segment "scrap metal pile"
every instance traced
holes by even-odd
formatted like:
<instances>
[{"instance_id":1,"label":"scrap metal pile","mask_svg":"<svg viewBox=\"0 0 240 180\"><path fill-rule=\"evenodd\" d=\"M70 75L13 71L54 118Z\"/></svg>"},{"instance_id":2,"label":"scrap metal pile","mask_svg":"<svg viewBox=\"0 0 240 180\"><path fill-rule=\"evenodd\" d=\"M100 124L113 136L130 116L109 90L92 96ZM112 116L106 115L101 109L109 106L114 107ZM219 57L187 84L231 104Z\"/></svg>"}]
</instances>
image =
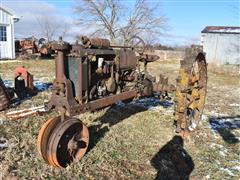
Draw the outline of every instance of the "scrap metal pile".
<instances>
[{"instance_id":1,"label":"scrap metal pile","mask_svg":"<svg viewBox=\"0 0 240 180\"><path fill-rule=\"evenodd\" d=\"M17 54L17 56L23 59L29 58L34 56L32 55L34 55L42 57L47 58L51 57L52 54L54 54L54 50L53 52L50 45L44 38L41 38L38 40L33 37L29 38L27 38L20 40L16 40L15 43L15 50Z\"/></svg>"},{"instance_id":2,"label":"scrap metal pile","mask_svg":"<svg viewBox=\"0 0 240 180\"><path fill-rule=\"evenodd\" d=\"M56 64L56 78L53 83L52 96L47 105L49 110L54 108L59 112L59 116L51 118L44 124L39 133L37 143L39 153L48 164L55 167L66 167L74 161L80 160L85 154L89 144L89 132L87 126L74 116L84 112L96 110L105 107L109 106L117 102L152 96L157 92L162 100L168 96L168 93L176 93L175 106L175 113L177 128L176 132L184 134L195 129L201 118L206 95L207 77L207 66L204 53L200 47L192 46L191 48L187 48L185 58L181 62L181 66L177 80L177 86L168 83L168 79L161 74L158 82L155 77L150 75L147 69L148 64L160 58L153 55L144 54L144 42L139 38L135 36L132 40L131 46L127 47L121 46L111 46L107 39L92 39L85 37L81 37L82 43L78 43L71 45L65 42L61 39L57 42L52 43L51 47L57 51Z\"/></svg>"}]
</instances>

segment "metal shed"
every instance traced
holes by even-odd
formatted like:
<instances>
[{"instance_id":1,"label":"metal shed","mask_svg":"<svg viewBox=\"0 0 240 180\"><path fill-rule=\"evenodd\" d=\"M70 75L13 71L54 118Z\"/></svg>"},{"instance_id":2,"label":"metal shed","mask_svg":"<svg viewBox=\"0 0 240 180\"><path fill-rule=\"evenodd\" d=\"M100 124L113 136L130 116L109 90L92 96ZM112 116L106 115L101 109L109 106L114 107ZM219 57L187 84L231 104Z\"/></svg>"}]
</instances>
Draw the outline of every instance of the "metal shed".
<instances>
[{"instance_id":1,"label":"metal shed","mask_svg":"<svg viewBox=\"0 0 240 180\"><path fill-rule=\"evenodd\" d=\"M1 4L0 5L0 59L15 59L15 49L14 30L14 23L19 21L19 17L15 16L13 11L6 7Z\"/></svg>"},{"instance_id":2,"label":"metal shed","mask_svg":"<svg viewBox=\"0 0 240 180\"><path fill-rule=\"evenodd\" d=\"M240 64L240 27L218 26L207 26L202 30L201 35L201 44L203 45L203 49L206 53L206 57L209 63L222 64Z\"/></svg>"}]
</instances>

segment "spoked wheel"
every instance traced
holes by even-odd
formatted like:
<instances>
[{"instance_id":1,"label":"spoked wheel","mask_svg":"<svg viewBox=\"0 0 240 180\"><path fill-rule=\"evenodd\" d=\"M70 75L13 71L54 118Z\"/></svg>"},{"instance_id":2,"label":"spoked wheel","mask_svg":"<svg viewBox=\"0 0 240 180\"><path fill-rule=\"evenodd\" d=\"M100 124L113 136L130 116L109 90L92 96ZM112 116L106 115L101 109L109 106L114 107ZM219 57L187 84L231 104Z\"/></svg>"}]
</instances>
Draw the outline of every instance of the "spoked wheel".
<instances>
[{"instance_id":1,"label":"spoked wheel","mask_svg":"<svg viewBox=\"0 0 240 180\"><path fill-rule=\"evenodd\" d=\"M38 138L38 142L37 144L39 153L48 164L55 167L65 167L70 164L74 161L78 161L83 157L86 152L89 142L89 134L88 129L80 120L72 118L65 120L61 122L61 117L57 117L48 120L44 125L40 131Z\"/></svg>"},{"instance_id":2,"label":"spoked wheel","mask_svg":"<svg viewBox=\"0 0 240 180\"><path fill-rule=\"evenodd\" d=\"M70 164L74 161L78 161L79 160L83 157L86 152L89 142L89 133L88 129L82 122L77 119L69 119L62 122L55 128L50 137L48 145L48 161L52 166L57 167L65 167Z\"/></svg>"},{"instance_id":3,"label":"spoked wheel","mask_svg":"<svg viewBox=\"0 0 240 180\"><path fill-rule=\"evenodd\" d=\"M185 56L184 60L181 61L181 65L178 78L177 79L177 86L175 100L175 117L177 124L177 132L183 134L194 130L197 126L202 117L202 115L205 103L207 84L207 65L205 57L200 47L193 46L190 48L186 49Z\"/></svg>"},{"instance_id":4,"label":"spoked wheel","mask_svg":"<svg viewBox=\"0 0 240 180\"><path fill-rule=\"evenodd\" d=\"M145 50L145 43L143 39L137 36L133 36L129 41L128 43L139 55L143 55L143 54Z\"/></svg>"}]
</instances>

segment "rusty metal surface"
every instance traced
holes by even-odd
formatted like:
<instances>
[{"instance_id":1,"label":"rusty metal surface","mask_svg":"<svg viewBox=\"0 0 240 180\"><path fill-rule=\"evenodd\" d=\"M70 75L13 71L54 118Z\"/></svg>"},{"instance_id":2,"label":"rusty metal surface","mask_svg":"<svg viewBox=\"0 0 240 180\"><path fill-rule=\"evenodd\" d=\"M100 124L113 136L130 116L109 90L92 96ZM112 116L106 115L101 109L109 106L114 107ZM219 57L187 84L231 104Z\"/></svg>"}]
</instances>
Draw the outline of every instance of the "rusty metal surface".
<instances>
[{"instance_id":1,"label":"rusty metal surface","mask_svg":"<svg viewBox=\"0 0 240 180\"><path fill-rule=\"evenodd\" d=\"M36 92L35 88L33 84L33 75L26 70L23 66L18 66L14 71L14 88L16 93L19 98L23 98L27 96L28 93L28 95L32 95L36 94Z\"/></svg>"},{"instance_id":2,"label":"rusty metal surface","mask_svg":"<svg viewBox=\"0 0 240 180\"><path fill-rule=\"evenodd\" d=\"M81 106L77 107L73 107L71 110L71 114L78 114L82 112L90 111L106 107L111 105L117 102L127 99L133 98L137 96L137 91L135 90L130 90L132 91L123 92L119 94L110 96L104 98L89 102L89 103L84 104Z\"/></svg>"},{"instance_id":3,"label":"rusty metal surface","mask_svg":"<svg viewBox=\"0 0 240 180\"><path fill-rule=\"evenodd\" d=\"M115 95L109 96L99 99L86 103L82 104L78 104L74 99L73 97L68 99L66 98L62 98L61 96L54 94L48 105L49 110L50 109L53 107L54 107L59 110L61 110L62 107L65 107L68 113L68 115L72 116L89 111L91 111L109 106L115 103L123 100L132 98L136 97L137 93L138 92L135 90L125 92Z\"/></svg>"},{"instance_id":4,"label":"rusty metal surface","mask_svg":"<svg viewBox=\"0 0 240 180\"><path fill-rule=\"evenodd\" d=\"M207 89L207 66L205 56L201 48L193 46L190 48L186 49L185 59L181 61L181 66L179 72L179 76L177 80L177 86L175 98L175 117L177 124L177 132L186 131L193 131L197 126L201 118L204 107Z\"/></svg>"},{"instance_id":5,"label":"rusty metal surface","mask_svg":"<svg viewBox=\"0 0 240 180\"><path fill-rule=\"evenodd\" d=\"M55 64L56 72L56 78L57 82L61 82L59 83L63 82L66 77L65 76L64 61L64 53L62 51L58 51L57 55L57 59Z\"/></svg>"},{"instance_id":6,"label":"rusty metal surface","mask_svg":"<svg viewBox=\"0 0 240 180\"><path fill-rule=\"evenodd\" d=\"M10 99L7 93L6 87L5 86L0 76L0 111L1 111L7 108L10 104Z\"/></svg>"},{"instance_id":7,"label":"rusty metal surface","mask_svg":"<svg viewBox=\"0 0 240 180\"><path fill-rule=\"evenodd\" d=\"M37 51L37 46L36 45L35 38L30 38L26 39L20 41L20 46L23 51L29 49L33 51L33 53Z\"/></svg>"},{"instance_id":8,"label":"rusty metal surface","mask_svg":"<svg viewBox=\"0 0 240 180\"><path fill-rule=\"evenodd\" d=\"M119 53L119 68L122 69L129 69L136 68L137 60L136 56L134 51L126 49L121 49Z\"/></svg>"},{"instance_id":9,"label":"rusty metal surface","mask_svg":"<svg viewBox=\"0 0 240 180\"><path fill-rule=\"evenodd\" d=\"M87 128L80 120L72 118L73 119L68 119L58 124L55 128L51 134L47 147L47 160L49 164L55 167L65 167L75 160L80 160L86 152L89 142L89 133Z\"/></svg>"},{"instance_id":10,"label":"rusty metal surface","mask_svg":"<svg viewBox=\"0 0 240 180\"><path fill-rule=\"evenodd\" d=\"M45 161L49 164L47 157L47 152L49 139L54 129L61 120L60 116L56 117L51 118L45 122L41 129L40 129L37 140L37 148L39 153Z\"/></svg>"},{"instance_id":11,"label":"rusty metal surface","mask_svg":"<svg viewBox=\"0 0 240 180\"><path fill-rule=\"evenodd\" d=\"M89 38L85 36L82 36L81 39L82 42L86 49L87 48L98 48L102 49L106 48L106 49L110 47L110 41L108 39L96 38Z\"/></svg>"},{"instance_id":12,"label":"rusty metal surface","mask_svg":"<svg viewBox=\"0 0 240 180\"><path fill-rule=\"evenodd\" d=\"M139 58L138 56L139 60L139 61L144 62L153 62L160 59L160 57L156 55L152 55L144 54L145 55L141 55Z\"/></svg>"}]
</instances>

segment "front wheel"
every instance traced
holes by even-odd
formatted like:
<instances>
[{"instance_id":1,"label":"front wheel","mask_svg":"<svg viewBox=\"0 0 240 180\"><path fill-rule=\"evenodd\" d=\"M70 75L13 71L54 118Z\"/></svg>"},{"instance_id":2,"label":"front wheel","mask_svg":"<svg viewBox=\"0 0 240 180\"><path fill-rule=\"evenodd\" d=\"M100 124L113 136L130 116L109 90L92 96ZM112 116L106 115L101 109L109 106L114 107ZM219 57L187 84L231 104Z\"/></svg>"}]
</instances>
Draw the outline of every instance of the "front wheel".
<instances>
[{"instance_id":1,"label":"front wheel","mask_svg":"<svg viewBox=\"0 0 240 180\"><path fill-rule=\"evenodd\" d=\"M79 161L83 157L87 150L89 143L89 132L87 126L83 124L80 120L74 118L70 118L61 122L59 117L55 118L52 118L45 123L43 127L40 131L38 139L38 149L41 155L46 162L50 165L54 167L61 167L65 168L73 162Z\"/></svg>"}]
</instances>

